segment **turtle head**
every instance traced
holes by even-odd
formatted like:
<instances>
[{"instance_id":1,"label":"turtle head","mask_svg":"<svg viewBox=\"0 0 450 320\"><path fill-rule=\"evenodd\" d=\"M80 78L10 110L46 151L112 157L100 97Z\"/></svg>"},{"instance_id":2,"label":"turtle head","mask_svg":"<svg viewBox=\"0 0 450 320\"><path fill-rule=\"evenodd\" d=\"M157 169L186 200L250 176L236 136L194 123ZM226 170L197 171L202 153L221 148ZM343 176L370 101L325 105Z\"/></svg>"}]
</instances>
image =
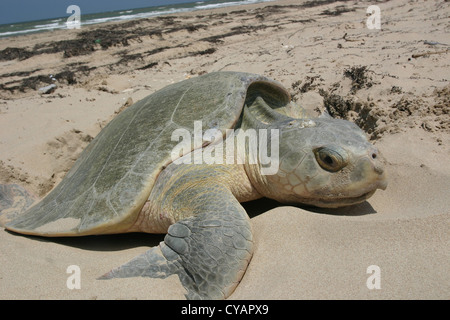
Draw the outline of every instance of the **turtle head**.
<instances>
[{"instance_id":1,"label":"turtle head","mask_svg":"<svg viewBox=\"0 0 450 320\"><path fill-rule=\"evenodd\" d=\"M247 172L254 185L262 195L284 203L299 203L322 207L339 207L362 202L374 194L377 189L386 189L387 183L384 168L383 160L377 148L368 141L365 133L355 124L346 120L334 119L329 116L323 116L312 119L294 119L284 115L278 115L269 110L273 118L269 121L265 117L265 124L249 114L246 121L254 127L272 132L272 137L267 143L273 160L274 152L278 157L276 162L277 168L269 173L264 173L264 164L260 162L255 166L247 165ZM277 147L276 151L268 144L278 142ZM273 137L273 133L277 133L275 141Z\"/></svg>"},{"instance_id":2,"label":"turtle head","mask_svg":"<svg viewBox=\"0 0 450 320\"><path fill-rule=\"evenodd\" d=\"M258 96L253 93L252 100L247 100L242 123L243 128L255 128L267 132L266 144L260 142L258 154L259 162L255 165L246 164L246 171L250 179L260 194L284 203L298 203L312 205L320 207L339 207L362 202L374 194L377 189L385 189L387 184L382 157L377 149L368 140L365 133L355 124L347 120L335 119L326 114L316 118L306 118L302 112L293 113L288 110L305 110L289 101L287 93L284 99L267 97L263 95ZM270 170L265 170L267 166L263 158L264 154L271 154ZM267 146L266 153L260 147ZM262 90L257 93L264 93L270 90ZM250 159L258 158L250 155ZM277 105L280 100L282 107ZM299 116L294 118L290 114Z\"/></svg>"},{"instance_id":3,"label":"turtle head","mask_svg":"<svg viewBox=\"0 0 450 320\"><path fill-rule=\"evenodd\" d=\"M315 119L298 119L284 120L270 126L279 128L279 154L278 171L272 175L267 175L262 178L265 182L266 196L273 198L281 202L290 203L300 203L323 207L339 207L362 202L371 196L378 189L385 189L387 185L382 157L377 149L368 141L364 132L355 124L346 120L334 119L330 117L320 117Z\"/></svg>"}]
</instances>

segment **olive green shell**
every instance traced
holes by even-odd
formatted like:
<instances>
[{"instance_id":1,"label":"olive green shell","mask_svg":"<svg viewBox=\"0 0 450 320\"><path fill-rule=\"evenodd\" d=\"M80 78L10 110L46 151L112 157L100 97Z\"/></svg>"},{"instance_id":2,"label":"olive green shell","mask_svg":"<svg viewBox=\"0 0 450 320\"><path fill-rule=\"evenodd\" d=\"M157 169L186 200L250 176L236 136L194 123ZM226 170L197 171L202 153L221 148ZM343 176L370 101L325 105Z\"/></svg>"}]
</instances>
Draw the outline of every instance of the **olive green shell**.
<instances>
[{"instance_id":1,"label":"olive green shell","mask_svg":"<svg viewBox=\"0 0 450 320\"><path fill-rule=\"evenodd\" d=\"M35 234L47 236L73 236L93 234L118 233L127 231L135 222L139 213L149 196L155 181L161 171L171 162L171 151L180 142L171 140L172 133L175 129L184 128L193 133L194 121L202 120L203 131L212 128L223 130L234 127L238 121L243 109L249 86L263 92L275 101L281 99L284 106L289 99L289 95L280 84L258 75L233 72L217 72L186 80L168 86L150 95L126 109L115 118L93 139L61 182L41 201L14 220L6 225L7 229L27 234Z\"/></svg>"}]
</instances>

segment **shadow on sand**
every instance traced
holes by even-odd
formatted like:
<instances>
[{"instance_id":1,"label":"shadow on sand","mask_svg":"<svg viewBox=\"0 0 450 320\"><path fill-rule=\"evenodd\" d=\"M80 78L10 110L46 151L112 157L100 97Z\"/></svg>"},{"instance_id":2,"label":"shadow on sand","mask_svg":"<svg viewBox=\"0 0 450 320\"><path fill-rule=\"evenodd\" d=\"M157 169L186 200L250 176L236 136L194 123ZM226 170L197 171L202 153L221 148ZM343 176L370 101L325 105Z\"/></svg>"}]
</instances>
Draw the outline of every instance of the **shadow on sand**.
<instances>
[{"instance_id":1,"label":"shadow on sand","mask_svg":"<svg viewBox=\"0 0 450 320\"><path fill-rule=\"evenodd\" d=\"M44 237L24 235L6 230L5 231L14 235L26 237L30 239L45 242L54 242L59 244L90 251L119 251L142 246L147 247L152 247L157 245L164 240L165 234L129 233L123 234L99 235L76 237ZM338 216L358 216L377 213L367 201L360 204L343 208L331 209L327 209L294 205L294 207L320 214L324 214ZM261 214L273 209L285 206L274 200L264 198L242 204L250 218L254 218Z\"/></svg>"}]
</instances>

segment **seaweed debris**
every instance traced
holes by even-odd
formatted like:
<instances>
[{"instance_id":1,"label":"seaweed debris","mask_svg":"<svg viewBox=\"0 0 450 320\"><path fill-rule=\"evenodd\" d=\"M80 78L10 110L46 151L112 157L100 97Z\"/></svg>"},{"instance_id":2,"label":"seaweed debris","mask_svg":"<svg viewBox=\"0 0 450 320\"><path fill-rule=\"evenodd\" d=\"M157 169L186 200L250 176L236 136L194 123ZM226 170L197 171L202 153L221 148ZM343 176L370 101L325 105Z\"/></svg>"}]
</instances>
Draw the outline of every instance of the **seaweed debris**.
<instances>
[{"instance_id":1,"label":"seaweed debris","mask_svg":"<svg viewBox=\"0 0 450 320\"><path fill-rule=\"evenodd\" d=\"M352 67L344 70L344 76L352 80L352 84L351 91L354 92L363 88L369 88L373 86L372 78L368 75L368 71L370 71L367 66L354 66Z\"/></svg>"}]
</instances>

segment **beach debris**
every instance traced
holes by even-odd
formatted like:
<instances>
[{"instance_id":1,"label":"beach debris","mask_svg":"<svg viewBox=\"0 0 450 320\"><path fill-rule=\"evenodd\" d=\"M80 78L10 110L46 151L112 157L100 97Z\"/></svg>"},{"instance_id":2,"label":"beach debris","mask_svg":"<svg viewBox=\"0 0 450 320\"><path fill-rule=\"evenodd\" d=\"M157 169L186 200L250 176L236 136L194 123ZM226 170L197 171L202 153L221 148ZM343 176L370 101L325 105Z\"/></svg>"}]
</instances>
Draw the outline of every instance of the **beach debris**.
<instances>
[{"instance_id":1,"label":"beach debris","mask_svg":"<svg viewBox=\"0 0 450 320\"><path fill-rule=\"evenodd\" d=\"M351 12L353 12L357 9L355 8L348 8L348 7L344 5L340 5L332 9L327 9L323 11L320 15L333 16L338 16L344 13ZM329 1L324 1L327 2Z\"/></svg>"},{"instance_id":2,"label":"beach debris","mask_svg":"<svg viewBox=\"0 0 450 320\"><path fill-rule=\"evenodd\" d=\"M137 70L145 70L150 68L154 68L153 67L158 65L158 62L152 62L150 63L145 65L141 67L137 68Z\"/></svg>"},{"instance_id":3,"label":"beach debris","mask_svg":"<svg viewBox=\"0 0 450 320\"><path fill-rule=\"evenodd\" d=\"M50 85L43 87L39 88L38 90L40 94L48 94L53 93L56 89L57 88L56 84L50 84Z\"/></svg>"},{"instance_id":4,"label":"beach debris","mask_svg":"<svg viewBox=\"0 0 450 320\"><path fill-rule=\"evenodd\" d=\"M119 92L117 90L108 88L107 86L102 85L95 88L99 91L100 91L112 94L118 94Z\"/></svg>"},{"instance_id":5,"label":"beach debris","mask_svg":"<svg viewBox=\"0 0 450 320\"><path fill-rule=\"evenodd\" d=\"M402 93L402 88L398 86L392 86L390 92L390 93L395 94L395 93L398 94Z\"/></svg>"},{"instance_id":6,"label":"beach debris","mask_svg":"<svg viewBox=\"0 0 450 320\"><path fill-rule=\"evenodd\" d=\"M357 42L361 41L363 45L365 41L365 39L363 38L348 38L348 33L345 33L342 38L332 38L330 39L334 41L339 40L344 40L348 42ZM339 46L339 43L338 46L340 48L342 48L342 45Z\"/></svg>"},{"instance_id":7,"label":"beach debris","mask_svg":"<svg viewBox=\"0 0 450 320\"><path fill-rule=\"evenodd\" d=\"M423 129L426 131L433 132L434 130L433 126L427 121L423 121L425 122L422 122L421 127Z\"/></svg>"},{"instance_id":8,"label":"beach debris","mask_svg":"<svg viewBox=\"0 0 450 320\"><path fill-rule=\"evenodd\" d=\"M301 79L293 83L292 84L291 86L294 91L294 92L301 93L305 93L309 91L313 90L317 87L320 86L319 81L323 81L322 77L320 75L317 75L313 76L306 76L304 83Z\"/></svg>"},{"instance_id":9,"label":"beach debris","mask_svg":"<svg viewBox=\"0 0 450 320\"><path fill-rule=\"evenodd\" d=\"M115 114L119 114L120 113L127 108L133 104L133 100L130 96L126 101L119 109L115 111Z\"/></svg>"},{"instance_id":10,"label":"beach debris","mask_svg":"<svg viewBox=\"0 0 450 320\"><path fill-rule=\"evenodd\" d=\"M425 39L424 44L431 45L437 45L450 46L449 44L439 43L441 42L431 41L426 40Z\"/></svg>"},{"instance_id":11,"label":"beach debris","mask_svg":"<svg viewBox=\"0 0 450 320\"><path fill-rule=\"evenodd\" d=\"M285 51L286 49L286 53L290 53L294 48L294 46L292 45L286 45L282 43L282 47Z\"/></svg>"},{"instance_id":12,"label":"beach debris","mask_svg":"<svg viewBox=\"0 0 450 320\"><path fill-rule=\"evenodd\" d=\"M205 50L203 50L192 52L190 52L190 55L194 56L199 55L204 55L211 54L215 52L216 52L217 49L212 47Z\"/></svg>"},{"instance_id":13,"label":"beach debris","mask_svg":"<svg viewBox=\"0 0 450 320\"><path fill-rule=\"evenodd\" d=\"M379 123L378 121L382 116L378 106L373 102L364 101L353 95L342 96L329 90L319 89L319 93L323 98L323 105L325 110L316 109L316 111L321 112L326 111L331 117L343 119L352 121L368 134L370 140L376 140L382 135L386 128L379 127Z\"/></svg>"},{"instance_id":14,"label":"beach debris","mask_svg":"<svg viewBox=\"0 0 450 320\"><path fill-rule=\"evenodd\" d=\"M8 61L17 59L20 61L27 59L33 55L33 52L32 52L25 48L7 47L6 49L0 50L0 61Z\"/></svg>"},{"instance_id":15,"label":"beach debris","mask_svg":"<svg viewBox=\"0 0 450 320\"><path fill-rule=\"evenodd\" d=\"M447 49L445 50L430 52L430 51L423 53L418 54L414 54L410 57L414 58L425 57L430 55L437 54L447 53L450 51Z\"/></svg>"},{"instance_id":16,"label":"beach debris","mask_svg":"<svg viewBox=\"0 0 450 320\"><path fill-rule=\"evenodd\" d=\"M369 71L367 66L354 66L352 67L344 70L344 76L350 79L351 79L352 83L351 92L355 92L360 89L365 88L369 88L373 86L372 80L367 74L368 70Z\"/></svg>"},{"instance_id":17,"label":"beach debris","mask_svg":"<svg viewBox=\"0 0 450 320\"><path fill-rule=\"evenodd\" d=\"M365 41L362 37L362 39L356 38L351 39L347 38L347 33L345 33L342 39L349 42L356 42L360 41L364 42Z\"/></svg>"}]
</instances>

